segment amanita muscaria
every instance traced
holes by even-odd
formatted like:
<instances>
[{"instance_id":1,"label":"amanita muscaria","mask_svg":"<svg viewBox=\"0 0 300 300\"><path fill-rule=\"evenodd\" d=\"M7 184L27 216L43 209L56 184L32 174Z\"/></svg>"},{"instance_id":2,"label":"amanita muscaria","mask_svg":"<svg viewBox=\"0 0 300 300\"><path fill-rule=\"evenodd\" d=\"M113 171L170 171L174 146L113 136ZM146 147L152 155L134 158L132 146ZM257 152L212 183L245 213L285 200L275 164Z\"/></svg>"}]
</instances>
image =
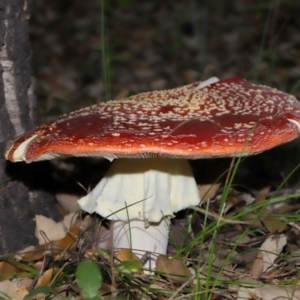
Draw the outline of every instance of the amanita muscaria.
<instances>
[{"instance_id":1,"label":"amanita muscaria","mask_svg":"<svg viewBox=\"0 0 300 300\"><path fill-rule=\"evenodd\" d=\"M300 105L294 97L270 87L255 85L243 79L233 78L219 81L214 78L204 82L197 82L174 89L142 93L128 98L102 103L70 113L49 124L42 125L20 136L10 144L4 157L14 162L21 161L31 162L65 156L100 156L114 161L109 171L95 188L86 196L79 200L80 206L89 213L95 212L114 221L114 247L126 247L165 254L168 237L168 219L175 212L200 202L198 191L188 160L215 157L230 157L256 154L294 139L299 136Z\"/></svg>"}]
</instances>

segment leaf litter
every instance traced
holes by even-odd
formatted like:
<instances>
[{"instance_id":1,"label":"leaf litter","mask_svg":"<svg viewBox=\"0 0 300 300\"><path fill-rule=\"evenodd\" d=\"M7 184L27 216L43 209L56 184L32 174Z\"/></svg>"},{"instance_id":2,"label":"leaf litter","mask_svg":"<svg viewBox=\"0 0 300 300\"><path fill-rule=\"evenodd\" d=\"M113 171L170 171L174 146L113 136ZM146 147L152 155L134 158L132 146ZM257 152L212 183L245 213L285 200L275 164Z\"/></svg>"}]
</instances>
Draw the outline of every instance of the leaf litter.
<instances>
[{"instance_id":1,"label":"leaf litter","mask_svg":"<svg viewBox=\"0 0 300 300\"><path fill-rule=\"evenodd\" d=\"M64 235L54 236L52 230L57 231L57 225L53 226L53 221L46 220L40 244L23 250L13 256L2 257L0 264L1 291L14 299L22 299L25 295L42 287L50 287L46 291L54 300L56 294L66 297L74 297L80 300L81 290L76 282L75 270L79 262L88 259L94 261L102 274L103 281L99 291L99 297L108 298L130 294L133 299L168 299L188 299L193 296L200 296L203 292L197 292L197 285L207 289L215 299L273 299L274 294L289 299L298 299L300 292L297 287L298 266L300 265L299 226L296 217L290 214L294 207L298 209L298 195L283 194L270 191L269 187L256 192L255 196L231 188L225 202L226 209L220 217L219 209L223 187L219 185L197 210L192 210L182 216L178 215L170 229L173 235L186 236L186 242L170 238L169 254L159 255L155 272L148 274L143 272L143 261L128 249L110 250L111 237L108 223L99 217L72 213L72 223L69 214L64 214L68 222L63 220L59 226L64 229ZM29 299L42 299L46 294L40 293ZM37 217L37 223L41 222Z\"/></svg>"}]
</instances>

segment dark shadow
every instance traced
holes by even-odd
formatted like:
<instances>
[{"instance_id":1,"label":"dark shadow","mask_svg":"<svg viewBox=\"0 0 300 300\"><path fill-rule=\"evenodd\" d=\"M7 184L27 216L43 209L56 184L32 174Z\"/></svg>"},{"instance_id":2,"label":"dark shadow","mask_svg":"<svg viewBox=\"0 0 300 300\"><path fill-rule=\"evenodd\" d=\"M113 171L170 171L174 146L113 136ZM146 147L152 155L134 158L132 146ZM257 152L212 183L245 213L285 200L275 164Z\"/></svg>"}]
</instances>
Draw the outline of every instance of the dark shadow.
<instances>
[{"instance_id":1,"label":"dark shadow","mask_svg":"<svg viewBox=\"0 0 300 300\"><path fill-rule=\"evenodd\" d=\"M243 157L238 167L236 175L233 182L236 184L245 186L251 189L260 189L267 186L272 186L277 187L291 174L293 170L300 162L299 139L294 141L253 156ZM224 182L226 178L227 172L231 162L231 158L221 158L217 159L190 160L195 176L197 183L214 183L219 178L220 178L219 182ZM290 176L285 185L290 187L299 184L300 180L300 169L298 169Z\"/></svg>"},{"instance_id":2,"label":"dark shadow","mask_svg":"<svg viewBox=\"0 0 300 300\"><path fill-rule=\"evenodd\" d=\"M77 195L84 195L86 192L83 187L90 189L96 185L104 175L110 164L109 162L103 159L83 158L69 158L65 159L58 159L50 161L44 161L27 164L23 162L14 163L6 162L6 173L11 179L23 182L30 190L43 190L53 194L58 193L65 193Z\"/></svg>"}]
</instances>

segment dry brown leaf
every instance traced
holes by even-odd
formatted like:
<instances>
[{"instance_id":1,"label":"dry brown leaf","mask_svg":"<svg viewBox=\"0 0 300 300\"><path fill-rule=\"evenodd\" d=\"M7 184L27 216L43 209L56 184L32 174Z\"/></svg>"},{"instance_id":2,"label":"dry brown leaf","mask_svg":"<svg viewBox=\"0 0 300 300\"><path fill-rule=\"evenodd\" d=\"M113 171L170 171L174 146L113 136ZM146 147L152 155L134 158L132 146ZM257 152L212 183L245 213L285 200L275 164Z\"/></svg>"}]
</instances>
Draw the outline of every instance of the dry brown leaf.
<instances>
[{"instance_id":1,"label":"dry brown leaf","mask_svg":"<svg viewBox=\"0 0 300 300\"><path fill-rule=\"evenodd\" d=\"M256 289L260 294L262 299L265 300L284 299L291 299L295 300L300 299L300 289L298 288L286 286L282 287L273 285L269 286L265 285L261 287L257 287Z\"/></svg>"},{"instance_id":2,"label":"dry brown leaf","mask_svg":"<svg viewBox=\"0 0 300 300\"><path fill-rule=\"evenodd\" d=\"M67 230L70 230L73 224L75 224L77 218L76 214L72 212L73 213L70 213L64 216L64 217L62 221L62 222L64 226Z\"/></svg>"},{"instance_id":3,"label":"dry brown leaf","mask_svg":"<svg viewBox=\"0 0 300 300\"><path fill-rule=\"evenodd\" d=\"M251 300L261 300L260 294L255 290L254 292L250 291L249 290L249 295L251 298Z\"/></svg>"},{"instance_id":4,"label":"dry brown leaf","mask_svg":"<svg viewBox=\"0 0 300 300\"><path fill-rule=\"evenodd\" d=\"M286 235L280 234L282 235L272 235L267 238L260 248L260 250L263 254L263 258L264 266L263 272L266 272L267 269L273 266L274 262L282 251L287 242L287 238Z\"/></svg>"},{"instance_id":5,"label":"dry brown leaf","mask_svg":"<svg viewBox=\"0 0 300 300\"><path fill-rule=\"evenodd\" d=\"M128 249L122 248L124 249L121 249L117 252L116 257L118 260L122 262L127 261L140 261L140 258L136 255L129 249Z\"/></svg>"},{"instance_id":6,"label":"dry brown leaf","mask_svg":"<svg viewBox=\"0 0 300 300\"><path fill-rule=\"evenodd\" d=\"M37 261L43 259L46 254L50 251L51 253L56 255L61 253L63 251L71 248L75 245L75 241L77 238L79 232L79 228L82 222L78 221L76 223L72 225L70 229L65 235L63 238L56 241L50 242L36 246L37 247L30 247L23 250L18 253L18 255L22 259L29 261Z\"/></svg>"},{"instance_id":7,"label":"dry brown leaf","mask_svg":"<svg viewBox=\"0 0 300 300\"><path fill-rule=\"evenodd\" d=\"M94 258L98 256L99 254L98 249L93 248L85 250L85 257L92 258Z\"/></svg>"},{"instance_id":8,"label":"dry brown leaf","mask_svg":"<svg viewBox=\"0 0 300 300\"><path fill-rule=\"evenodd\" d=\"M33 266L37 269L35 270L39 270L39 271L43 269L45 265L45 264L44 260L38 260L40 261L36 261Z\"/></svg>"},{"instance_id":9,"label":"dry brown leaf","mask_svg":"<svg viewBox=\"0 0 300 300\"><path fill-rule=\"evenodd\" d=\"M215 183L213 184L203 184L199 185L199 192L201 199L202 203L204 203L208 201L208 200L213 198L218 190L221 184L222 183Z\"/></svg>"},{"instance_id":10,"label":"dry brown leaf","mask_svg":"<svg viewBox=\"0 0 300 300\"><path fill-rule=\"evenodd\" d=\"M234 210L241 209L246 206L251 205L255 200L253 196L250 192L241 192L234 189L231 189L231 192L229 196L227 197L226 202L226 207L224 208L224 212L227 213Z\"/></svg>"},{"instance_id":11,"label":"dry brown leaf","mask_svg":"<svg viewBox=\"0 0 300 300\"><path fill-rule=\"evenodd\" d=\"M229 195L226 200L226 211L227 211L234 206L239 202L239 198L238 197L233 195Z\"/></svg>"},{"instance_id":12,"label":"dry brown leaf","mask_svg":"<svg viewBox=\"0 0 300 300\"><path fill-rule=\"evenodd\" d=\"M277 233L281 233L287 229L287 223L286 223L276 215L268 215L270 216L266 216L262 217L262 221L264 225L271 234Z\"/></svg>"},{"instance_id":13,"label":"dry brown leaf","mask_svg":"<svg viewBox=\"0 0 300 300\"><path fill-rule=\"evenodd\" d=\"M255 199L255 203L261 203L265 201L268 194L271 188L272 187L268 186L264 188L259 191Z\"/></svg>"},{"instance_id":14,"label":"dry brown leaf","mask_svg":"<svg viewBox=\"0 0 300 300\"><path fill-rule=\"evenodd\" d=\"M258 252L252 266L250 273L253 277L254 278L256 279L260 277L263 271L264 266L263 261L263 254L259 250Z\"/></svg>"},{"instance_id":15,"label":"dry brown leaf","mask_svg":"<svg viewBox=\"0 0 300 300\"><path fill-rule=\"evenodd\" d=\"M251 300L256 299L260 299L259 296L259 294L253 286L257 285L257 281L254 280L250 277L245 277L244 279L243 277L243 282L247 282L247 285L245 286L242 285L238 287L238 295L237 300L247 300L247 299Z\"/></svg>"},{"instance_id":16,"label":"dry brown leaf","mask_svg":"<svg viewBox=\"0 0 300 300\"><path fill-rule=\"evenodd\" d=\"M59 254L63 251L70 248L74 245L74 242L76 238L72 234L68 233L67 233L65 237L59 240L54 242L51 247L52 248L55 255Z\"/></svg>"},{"instance_id":17,"label":"dry brown leaf","mask_svg":"<svg viewBox=\"0 0 300 300\"><path fill-rule=\"evenodd\" d=\"M6 295L7 296L11 299L18 300L23 300L28 293L28 291L25 286L20 286L20 283L18 279L16 280L7 280L0 282L0 297L1 299L6 299L6 297L4 298L5 297L2 298L2 296Z\"/></svg>"},{"instance_id":18,"label":"dry brown leaf","mask_svg":"<svg viewBox=\"0 0 300 300\"><path fill-rule=\"evenodd\" d=\"M121 249L117 252L116 257L119 261L118 268L119 271L126 273L126 272L143 274L143 264L140 258L129 249L128 249L122 248L124 249Z\"/></svg>"},{"instance_id":19,"label":"dry brown leaf","mask_svg":"<svg viewBox=\"0 0 300 300\"><path fill-rule=\"evenodd\" d=\"M7 262L3 261L1 262L0 263L0 279L1 281L10 277L14 274L21 270L18 269L18 268L11 264Z\"/></svg>"},{"instance_id":20,"label":"dry brown leaf","mask_svg":"<svg viewBox=\"0 0 300 300\"><path fill-rule=\"evenodd\" d=\"M17 261L21 261L24 257L26 254L27 253L35 250L37 248L34 246L28 246L21 250L17 253L16 254L14 257L15 260Z\"/></svg>"},{"instance_id":21,"label":"dry brown leaf","mask_svg":"<svg viewBox=\"0 0 300 300\"><path fill-rule=\"evenodd\" d=\"M166 255L164 255L160 254L157 258L155 271L156 270L158 272L162 272L162 276L166 277L169 281L176 283L183 283L187 281L191 276L192 275L187 267L181 259L175 258L170 258Z\"/></svg>"},{"instance_id":22,"label":"dry brown leaf","mask_svg":"<svg viewBox=\"0 0 300 300\"><path fill-rule=\"evenodd\" d=\"M53 243L53 247L56 251L54 252L57 254L62 250L64 250L73 246L74 246L76 238L77 238L79 232L80 222L76 222L76 223L72 225L70 229L65 236L61 239Z\"/></svg>"},{"instance_id":23,"label":"dry brown leaf","mask_svg":"<svg viewBox=\"0 0 300 300\"><path fill-rule=\"evenodd\" d=\"M42 215L37 215L35 216L36 224L36 236L39 240L39 244L43 244L48 241L52 241L61 239L65 236L66 232L66 231L62 222L56 222L53 220Z\"/></svg>"},{"instance_id":24,"label":"dry brown leaf","mask_svg":"<svg viewBox=\"0 0 300 300\"><path fill-rule=\"evenodd\" d=\"M248 250L249 251L245 251L239 254L242 255L242 259L244 263L244 264L248 264L253 263L255 258L257 255L257 253L258 249L254 247L253 248Z\"/></svg>"},{"instance_id":25,"label":"dry brown leaf","mask_svg":"<svg viewBox=\"0 0 300 300\"><path fill-rule=\"evenodd\" d=\"M46 270L39 279L36 285L36 287L46 286L50 286L52 280L54 276L59 270L58 268L51 268L47 270Z\"/></svg>"},{"instance_id":26,"label":"dry brown leaf","mask_svg":"<svg viewBox=\"0 0 300 300\"><path fill-rule=\"evenodd\" d=\"M268 272L267 276L268 274L268 278L272 279L277 277L282 271L282 270L278 268L279 269L274 269L269 272Z\"/></svg>"},{"instance_id":27,"label":"dry brown leaf","mask_svg":"<svg viewBox=\"0 0 300 300\"><path fill-rule=\"evenodd\" d=\"M280 233L287 229L287 224L280 219L280 218L274 215L271 215L272 212L270 208L267 207L262 211L261 216L261 220L270 233ZM261 203L265 201L268 194L270 190L270 187L266 187L259 191L259 192L255 200L256 203Z\"/></svg>"},{"instance_id":28,"label":"dry brown leaf","mask_svg":"<svg viewBox=\"0 0 300 300\"><path fill-rule=\"evenodd\" d=\"M286 243L286 238L283 234L281 239L277 237L275 238L273 234L272 236L269 236L261 246L254 261L250 274L255 278L256 278L260 277L262 273L266 271L268 268L272 266L275 260L281 252L283 248L283 247Z\"/></svg>"},{"instance_id":29,"label":"dry brown leaf","mask_svg":"<svg viewBox=\"0 0 300 300\"><path fill-rule=\"evenodd\" d=\"M48 243L43 245L38 245L38 246L34 248L22 253L23 257L24 260L29 261L37 261L43 259L46 253L47 246L50 244Z\"/></svg>"},{"instance_id":30,"label":"dry brown leaf","mask_svg":"<svg viewBox=\"0 0 300 300\"><path fill-rule=\"evenodd\" d=\"M110 284L106 284L108 283L103 282L100 289L99 290L99 296L103 296L105 295L107 296L111 294L112 290L112 285Z\"/></svg>"},{"instance_id":31,"label":"dry brown leaf","mask_svg":"<svg viewBox=\"0 0 300 300\"><path fill-rule=\"evenodd\" d=\"M78 196L71 195L69 194L60 193L55 195L58 202L62 208L65 212L71 212L75 213L78 209L78 203L77 205Z\"/></svg>"},{"instance_id":32,"label":"dry brown leaf","mask_svg":"<svg viewBox=\"0 0 300 300\"><path fill-rule=\"evenodd\" d=\"M28 277L25 277L21 279L21 281L20 285L28 289L30 289L32 287L33 279L32 279Z\"/></svg>"}]
</instances>

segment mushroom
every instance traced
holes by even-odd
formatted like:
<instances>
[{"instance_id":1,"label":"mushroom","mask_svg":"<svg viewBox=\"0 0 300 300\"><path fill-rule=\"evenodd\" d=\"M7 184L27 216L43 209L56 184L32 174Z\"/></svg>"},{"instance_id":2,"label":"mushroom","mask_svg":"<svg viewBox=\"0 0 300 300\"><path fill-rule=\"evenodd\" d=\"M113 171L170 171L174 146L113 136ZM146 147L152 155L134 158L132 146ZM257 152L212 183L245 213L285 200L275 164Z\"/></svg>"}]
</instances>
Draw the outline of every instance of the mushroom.
<instances>
[{"instance_id":1,"label":"mushroom","mask_svg":"<svg viewBox=\"0 0 300 300\"><path fill-rule=\"evenodd\" d=\"M168 237L169 219L174 213L191 205L198 205L200 201L198 190L189 164L188 159L242 156L256 154L294 139L299 136L300 104L293 96L265 86L255 85L243 79L233 78L219 81L216 77L206 81L193 83L175 89L142 93L128 98L102 103L64 115L54 122L42 125L18 137L7 149L5 158L14 162L21 161L30 162L64 156L99 156L114 161L108 172L96 187L87 195L78 201L82 209L90 213L95 212L113 221L113 231L114 247L138 249L147 252L166 253Z\"/></svg>"}]
</instances>

